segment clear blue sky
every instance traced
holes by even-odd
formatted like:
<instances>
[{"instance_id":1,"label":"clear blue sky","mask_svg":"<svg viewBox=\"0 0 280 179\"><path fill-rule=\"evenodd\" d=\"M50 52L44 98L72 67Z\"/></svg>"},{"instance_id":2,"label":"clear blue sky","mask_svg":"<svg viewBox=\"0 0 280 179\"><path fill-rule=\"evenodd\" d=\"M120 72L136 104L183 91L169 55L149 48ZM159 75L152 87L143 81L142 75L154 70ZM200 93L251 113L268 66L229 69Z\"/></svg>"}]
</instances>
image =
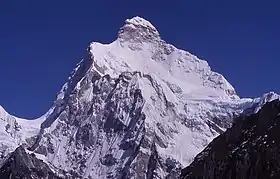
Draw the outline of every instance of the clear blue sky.
<instances>
[{"instance_id":1,"label":"clear blue sky","mask_svg":"<svg viewBox=\"0 0 280 179\"><path fill-rule=\"evenodd\" d=\"M125 19L138 15L150 20L160 31L162 38L180 48L187 50L201 58L208 61L212 69L223 74L235 88L240 96L245 97L259 96L265 92L272 91L280 92L279 73L280 61L279 57L280 49L280 2L274 0L275 4L270 4L266 1L256 2L252 0L248 1L190 1L176 0L172 1L158 0L141 1L115 0L94 0L88 1L50 0L46 1L30 0L26 1L20 0L2 0L0 4L0 59L1 63L0 78L1 85L0 92L0 104L10 113L20 117L31 118L40 116L48 110L57 93L66 80L69 74L84 54L87 46L91 41L109 42L115 39L118 31Z\"/></svg>"}]
</instances>

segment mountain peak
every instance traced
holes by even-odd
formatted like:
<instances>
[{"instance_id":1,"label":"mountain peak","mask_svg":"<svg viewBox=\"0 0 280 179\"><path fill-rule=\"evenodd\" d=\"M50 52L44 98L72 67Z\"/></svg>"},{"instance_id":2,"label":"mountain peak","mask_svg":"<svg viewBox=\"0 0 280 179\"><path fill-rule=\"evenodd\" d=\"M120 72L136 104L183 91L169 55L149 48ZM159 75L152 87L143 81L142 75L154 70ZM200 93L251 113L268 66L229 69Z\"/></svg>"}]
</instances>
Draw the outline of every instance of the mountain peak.
<instances>
[{"instance_id":1,"label":"mountain peak","mask_svg":"<svg viewBox=\"0 0 280 179\"><path fill-rule=\"evenodd\" d=\"M123 27L121 27L118 34L118 38L124 41L135 41L142 42L147 40L151 41L149 40L157 38L159 39L159 33L155 26L147 20L138 16L137 16L130 19L126 19L124 23Z\"/></svg>"},{"instance_id":2,"label":"mountain peak","mask_svg":"<svg viewBox=\"0 0 280 179\"><path fill-rule=\"evenodd\" d=\"M190 96L206 96L210 98L224 98L237 99L239 98L231 84L220 74L212 71L207 62L196 57L185 50L179 49L160 38L159 32L157 30L150 22L140 17L133 17L133 18L125 20L124 26L120 28L118 35L118 39L109 44L91 43L89 50L91 57L93 60L93 71L97 72L101 75L109 75L112 77L118 77L123 72L132 72L137 71L146 74L153 74L163 81L169 81L168 85L175 83L182 87L182 91L186 94L193 94Z\"/></svg>"},{"instance_id":3,"label":"mountain peak","mask_svg":"<svg viewBox=\"0 0 280 179\"><path fill-rule=\"evenodd\" d=\"M155 27L148 21L145 19L138 16L136 16L130 19L126 19L125 24L132 24L139 27L139 26L142 27L152 29L156 31L157 31Z\"/></svg>"}]
</instances>

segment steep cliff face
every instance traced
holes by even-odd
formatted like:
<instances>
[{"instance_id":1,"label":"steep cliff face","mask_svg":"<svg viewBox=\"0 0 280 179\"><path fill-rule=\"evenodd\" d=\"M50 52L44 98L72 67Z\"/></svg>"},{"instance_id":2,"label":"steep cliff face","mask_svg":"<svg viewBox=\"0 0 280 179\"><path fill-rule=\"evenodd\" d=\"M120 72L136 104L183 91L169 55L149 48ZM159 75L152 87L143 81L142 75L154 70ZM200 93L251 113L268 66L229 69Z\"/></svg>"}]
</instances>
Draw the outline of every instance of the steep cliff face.
<instances>
[{"instance_id":1,"label":"steep cliff face","mask_svg":"<svg viewBox=\"0 0 280 179\"><path fill-rule=\"evenodd\" d=\"M28 134L12 147L10 151L22 143L30 151L44 157L46 164L57 173L78 178L178 178L181 168L190 164L195 156L213 139L232 125L233 118L241 114L249 114L254 113L266 102L279 97L275 94L270 99L265 96L255 99L240 99L234 89L222 75L212 71L207 62L162 40L156 28L149 22L139 17L135 17L125 21L118 34L118 38L110 44L91 43L84 58L72 72L67 82L58 94L53 106L44 116L37 120L21 122L23 127L34 122L33 128L21 134ZM7 131L2 133L7 135Z\"/></svg>"},{"instance_id":2,"label":"steep cliff face","mask_svg":"<svg viewBox=\"0 0 280 179\"><path fill-rule=\"evenodd\" d=\"M215 139L197 156L192 164L186 168L182 170L181 178L203 178L212 179L226 178L233 179L274 178L280 178L280 142L279 138L280 124L280 100L275 100L264 105L258 113L240 119L229 129L226 132Z\"/></svg>"},{"instance_id":3,"label":"steep cliff face","mask_svg":"<svg viewBox=\"0 0 280 179\"><path fill-rule=\"evenodd\" d=\"M41 160L38 159L35 155L36 154L28 154L22 146L19 146L14 152L10 154L4 162L0 164L0 178L3 179L30 179L28 178L37 179L61 179L53 173L50 169L47 164L46 164Z\"/></svg>"}]
</instances>

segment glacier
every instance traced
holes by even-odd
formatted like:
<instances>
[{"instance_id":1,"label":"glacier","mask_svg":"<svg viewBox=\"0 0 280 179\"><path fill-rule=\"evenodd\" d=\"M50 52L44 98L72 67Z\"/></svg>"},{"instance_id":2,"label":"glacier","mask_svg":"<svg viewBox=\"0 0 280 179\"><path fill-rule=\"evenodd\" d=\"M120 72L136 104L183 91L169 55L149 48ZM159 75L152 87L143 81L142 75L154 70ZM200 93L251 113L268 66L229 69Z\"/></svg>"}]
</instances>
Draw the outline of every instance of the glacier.
<instances>
[{"instance_id":1,"label":"glacier","mask_svg":"<svg viewBox=\"0 0 280 179\"><path fill-rule=\"evenodd\" d=\"M18 146L23 145L28 153L33 153L41 159L59 176L63 178L169 178L178 178L181 168L189 165L197 154L201 152L212 140L231 126L237 116L255 113L267 102L280 97L277 93L270 92L258 98L239 98L232 85L219 73L212 71L207 61L201 59L162 40L158 31L150 22L140 17L135 17L126 20L120 29L116 40L108 44L93 42L89 44L86 55L77 65L57 96L52 108L44 115L38 119L30 120L23 119L10 115L1 107L0 112L0 166L6 159L9 153L15 150Z\"/></svg>"}]
</instances>

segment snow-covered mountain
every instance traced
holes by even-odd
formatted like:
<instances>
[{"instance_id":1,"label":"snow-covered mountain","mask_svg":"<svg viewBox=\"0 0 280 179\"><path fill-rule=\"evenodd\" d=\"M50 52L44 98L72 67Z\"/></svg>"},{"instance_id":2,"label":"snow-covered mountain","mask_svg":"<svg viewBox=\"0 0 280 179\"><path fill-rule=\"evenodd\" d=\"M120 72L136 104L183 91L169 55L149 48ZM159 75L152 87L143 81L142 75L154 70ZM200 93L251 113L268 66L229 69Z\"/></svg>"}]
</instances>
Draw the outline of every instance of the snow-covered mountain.
<instances>
[{"instance_id":1,"label":"snow-covered mountain","mask_svg":"<svg viewBox=\"0 0 280 179\"><path fill-rule=\"evenodd\" d=\"M41 159L60 177L85 178L177 178L181 168L190 164L194 158L214 138L231 126L234 118L241 114L249 114L257 112L265 102L280 97L274 93L269 93L260 98L252 99L240 99L232 86L221 74L212 71L207 62L196 57L188 52L177 48L161 39L158 31L151 23L139 17L135 17L126 21L119 31L117 39L109 44L91 43L87 50L87 54L72 72L67 82L58 94L52 108L42 117L32 121L17 118L9 115L1 108L0 149L3 153L1 163L5 163L7 154L23 143L28 153L33 153Z\"/></svg>"}]
</instances>

